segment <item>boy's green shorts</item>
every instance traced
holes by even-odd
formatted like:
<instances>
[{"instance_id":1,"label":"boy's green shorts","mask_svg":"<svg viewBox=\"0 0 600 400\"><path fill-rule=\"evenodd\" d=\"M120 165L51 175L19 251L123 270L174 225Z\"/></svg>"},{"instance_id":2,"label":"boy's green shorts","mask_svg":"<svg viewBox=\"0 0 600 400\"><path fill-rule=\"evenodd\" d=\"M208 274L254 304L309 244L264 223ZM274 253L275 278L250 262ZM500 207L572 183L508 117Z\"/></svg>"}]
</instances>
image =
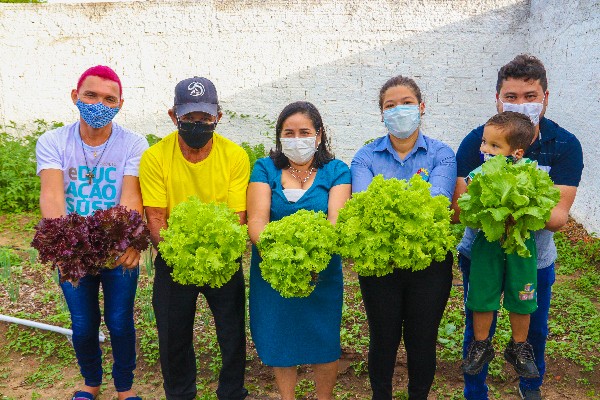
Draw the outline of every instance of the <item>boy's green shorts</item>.
<instances>
[{"instance_id":1,"label":"boy's green shorts","mask_svg":"<svg viewBox=\"0 0 600 400\"><path fill-rule=\"evenodd\" d=\"M524 242L532 255L528 258L523 258L516 254L506 254L499 241L488 242L481 230L474 241L471 252L471 262L466 307L473 311L483 312L499 310L501 294L504 290L504 298L503 305L506 310L519 314L530 314L537 309L537 253L535 240L532 236Z\"/></svg>"}]
</instances>

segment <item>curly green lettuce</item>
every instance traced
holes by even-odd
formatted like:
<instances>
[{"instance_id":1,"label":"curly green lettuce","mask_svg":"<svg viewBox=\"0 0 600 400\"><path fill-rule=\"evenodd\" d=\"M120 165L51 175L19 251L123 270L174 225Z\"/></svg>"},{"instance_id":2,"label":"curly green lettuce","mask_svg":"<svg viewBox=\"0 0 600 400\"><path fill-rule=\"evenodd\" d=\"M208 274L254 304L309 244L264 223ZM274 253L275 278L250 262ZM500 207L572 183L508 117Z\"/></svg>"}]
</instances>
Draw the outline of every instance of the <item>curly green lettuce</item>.
<instances>
[{"instance_id":1,"label":"curly green lettuce","mask_svg":"<svg viewBox=\"0 0 600 400\"><path fill-rule=\"evenodd\" d=\"M382 276L392 273L395 268L421 270L427 268L433 260L442 261L456 242L450 227L450 217L452 212L449 208L450 201L443 195L432 197L429 190L430 184L417 175L413 176L409 181L394 179L384 179L382 175L377 175L373 180L366 191L354 195L339 212L336 228L339 236L339 252L343 256L354 260L354 271L363 276Z\"/></svg>"},{"instance_id":2,"label":"curly green lettuce","mask_svg":"<svg viewBox=\"0 0 600 400\"><path fill-rule=\"evenodd\" d=\"M262 277L283 297L307 297L312 293L318 281L318 273L326 268L335 250L336 236L335 229L327 219L325 213L306 210L300 210L295 213L285 217L280 220L268 223L260 235L257 244L262 260L260 266Z\"/></svg>"},{"instance_id":3,"label":"curly green lettuce","mask_svg":"<svg viewBox=\"0 0 600 400\"><path fill-rule=\"evenodd\" d=\"M239 223L239 216L224 203L203 203L198 197L192 196L188 200L175 206L169 216L167 229L161 229L160 234L164 240L159 243L158 247L164 260L173 268L172 274L173 280L181 284L208 285L213 288L220 287L230 280L236 271L240 268L240 264L236 261L242 255L246 248L247 234L247 226Z\"/></svg>"},{"instance_id":4,"label":"curly green lettuce","mask_svg":"<svg viewBox=\"0 0 600 400\"><path fill-rule=\"evenodd\" d=\"M486 238L489 242L500 240L504 249L507 254L516 253L520 256L527 258L531 255L525 244L525 240L529 238L532 231L543 229L546 222L550 219L551 211L556 205L560 199L560 192L554 185L547 172L537 168L537 163L513 163L507 162L506 157L499 155L483 164L481 173L476 175L467 187L467 191L457 200L460 208L460 219L463 224L474 229L481 229L484 233Z\"/></svg>"}]
</instances>

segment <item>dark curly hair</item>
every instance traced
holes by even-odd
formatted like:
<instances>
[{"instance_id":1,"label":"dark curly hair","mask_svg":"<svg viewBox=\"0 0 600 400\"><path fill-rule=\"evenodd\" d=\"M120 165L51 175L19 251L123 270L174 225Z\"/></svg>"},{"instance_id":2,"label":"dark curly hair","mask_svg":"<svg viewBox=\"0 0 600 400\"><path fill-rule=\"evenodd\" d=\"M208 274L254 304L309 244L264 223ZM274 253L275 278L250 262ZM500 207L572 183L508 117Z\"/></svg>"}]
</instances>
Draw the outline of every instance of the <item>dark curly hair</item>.
<instances>
[{"instance_id":1,"label":"dark curly hair","mask_svg":"<svg viewBox=\"0 0 600 400\"><path fill-rule=\"evenodd\" d=\"M505 135L506 141L512 151L519 149L526 151L529 147L535 135L535 128L529 117L523 114L516 112L506 111L495 115L486 122L485 126L493 126L499 128Z\"/></svg>"},{"instance_id":2,"label":"dark curly hair","mask_svg":"<svg viewBox=\"0 0 600 400\"><path fill-rule=\"evenodd\" d=\"M287 105L281 112L276 123L276 148L270 151L270 157L278 169L287 168L290 164L288 158L282 153L281 138L281 134L283 125L286 120L293 115L300 113L308 117L311 121L316 131L321 134L321 140L314 157L311 166L317 168L321 168L330 161L334 159L334 155L331 153L329 140L326 134L325 128L323 124L321 115L317 109L312 103L304 101L299 101Z\"/></svg>"},{"instance_id":3,"label":"dark curly hair","mask_svg":"<svg viewBox=\"0 0 600 400\"><path fill-rule=\"evenodd\" d=\"M504 81L510 78L523 79L527 81L532 80L539 80L541 86L545 93L547 89L547 80L545 67L539 59L529 54L520 54L507 64L500 68L498 72L498 76L496 88L496 92L500 93L501 88Z\"/></svg>"}]
</instances>

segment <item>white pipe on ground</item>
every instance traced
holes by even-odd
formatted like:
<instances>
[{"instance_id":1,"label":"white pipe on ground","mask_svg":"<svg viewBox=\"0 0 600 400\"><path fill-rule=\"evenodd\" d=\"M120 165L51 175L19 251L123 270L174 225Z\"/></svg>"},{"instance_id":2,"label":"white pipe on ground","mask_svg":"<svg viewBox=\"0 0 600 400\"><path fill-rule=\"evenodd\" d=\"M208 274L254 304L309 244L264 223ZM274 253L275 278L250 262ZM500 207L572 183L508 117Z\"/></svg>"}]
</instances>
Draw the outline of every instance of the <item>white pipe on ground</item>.
<instances>
[{"instance_id":1,"label":"white pipe on ground","mask_svg":"<svg viewBox=\"0 0 600 400\"><path fill-rule=\"evenodd\" d=\"M19 324L30 327L35 328L56 332L66 336L71 343L72 334L72 330L43 323L13 317L0 314L0 321ZM99 341L104 342L106 338L102 332L99 332Z\"/></svg>"}]
</instances>

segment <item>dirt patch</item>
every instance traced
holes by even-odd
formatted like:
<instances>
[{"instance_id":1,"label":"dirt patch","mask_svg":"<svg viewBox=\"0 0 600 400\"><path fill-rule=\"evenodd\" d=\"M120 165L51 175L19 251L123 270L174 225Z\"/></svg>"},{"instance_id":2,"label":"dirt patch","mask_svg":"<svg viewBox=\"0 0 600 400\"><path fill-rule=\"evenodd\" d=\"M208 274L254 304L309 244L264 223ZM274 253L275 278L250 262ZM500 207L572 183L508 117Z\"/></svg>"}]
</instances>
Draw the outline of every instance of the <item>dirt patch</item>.
<instances>
[{"instance_id":1,"label":"dirt patch","mask_svg":"<svg viewBox=\"0 0 600 400\"><path fill-rule=\"evenodd\" d=\"M9 324L0 322L0 399L65 399L81 384L78 366L74 360L57 371L55 381L36 380L36 371L44 371L40 379L48 379L48 369L61 364L57 357L51 356L43 362L35 355L9 349ZM20 312L38 313L40 321L46 321L62 307L62 296L49 268L40 266L23 268L18 303L11 303L6 288L0 286L0 313L14 315ZM548 369L543 389L544 398L550 400L600 398L600 375L596 372L581 372L582 368L567 360L560 358L547 360ZM367 350L357 345L350 348L345 348L340 361L337 389L340 399L370 399L367 365ZM261 363L248 335L248 359L246 375L246 385L251 394L248 399L278 399L272 370ZM33 232L22 227L37 223L35 216L16 217L12 216L0 216L0 246L10 246L23 260L29 257L28 248ZM439 361L434 385L429 399L447 398L452 399L460 398L463 382L459 359L452 361ZM142 398L149 400L164 398L161 373L158 363L151 365L139 357L136 371L135 387ZM496 399L518 399L517 390L518 381L513 370L504 364L498 377L487 380ZM206 387L205 392L215 391L217 385L213 376L205 367L211 360L209 355L198 349L199 370L198 383ZM393 379L394 391L406 391L407 380L406 354L402 346L398 353L397 364ZM588 235L580 224L571 219L563 231L572 242L596 240ZM309 366L301 366L299 370L298 380L307 387L303 398L307 400L316 399L309 388L314 374ZM360 295L355 275L347 270L346 280L349 284L345 290L350 298ZM110 379L103 386L102 400L116 399L113 383ZM110 373L111 350L109 342L102 345L105 361L105 372ZM368 334L366 324L361 323L360 328L353 333L357 340ZM54 341L67 341L65 337L52 333ZM139 283L145 287L150 284L150 280L144 276ZM569 276L560 276L559 280L569 280ZM141 312L138 308L135 315L139 318ZM365 311L358 306L358 312Z\"/></svg>"}]
</instances>

